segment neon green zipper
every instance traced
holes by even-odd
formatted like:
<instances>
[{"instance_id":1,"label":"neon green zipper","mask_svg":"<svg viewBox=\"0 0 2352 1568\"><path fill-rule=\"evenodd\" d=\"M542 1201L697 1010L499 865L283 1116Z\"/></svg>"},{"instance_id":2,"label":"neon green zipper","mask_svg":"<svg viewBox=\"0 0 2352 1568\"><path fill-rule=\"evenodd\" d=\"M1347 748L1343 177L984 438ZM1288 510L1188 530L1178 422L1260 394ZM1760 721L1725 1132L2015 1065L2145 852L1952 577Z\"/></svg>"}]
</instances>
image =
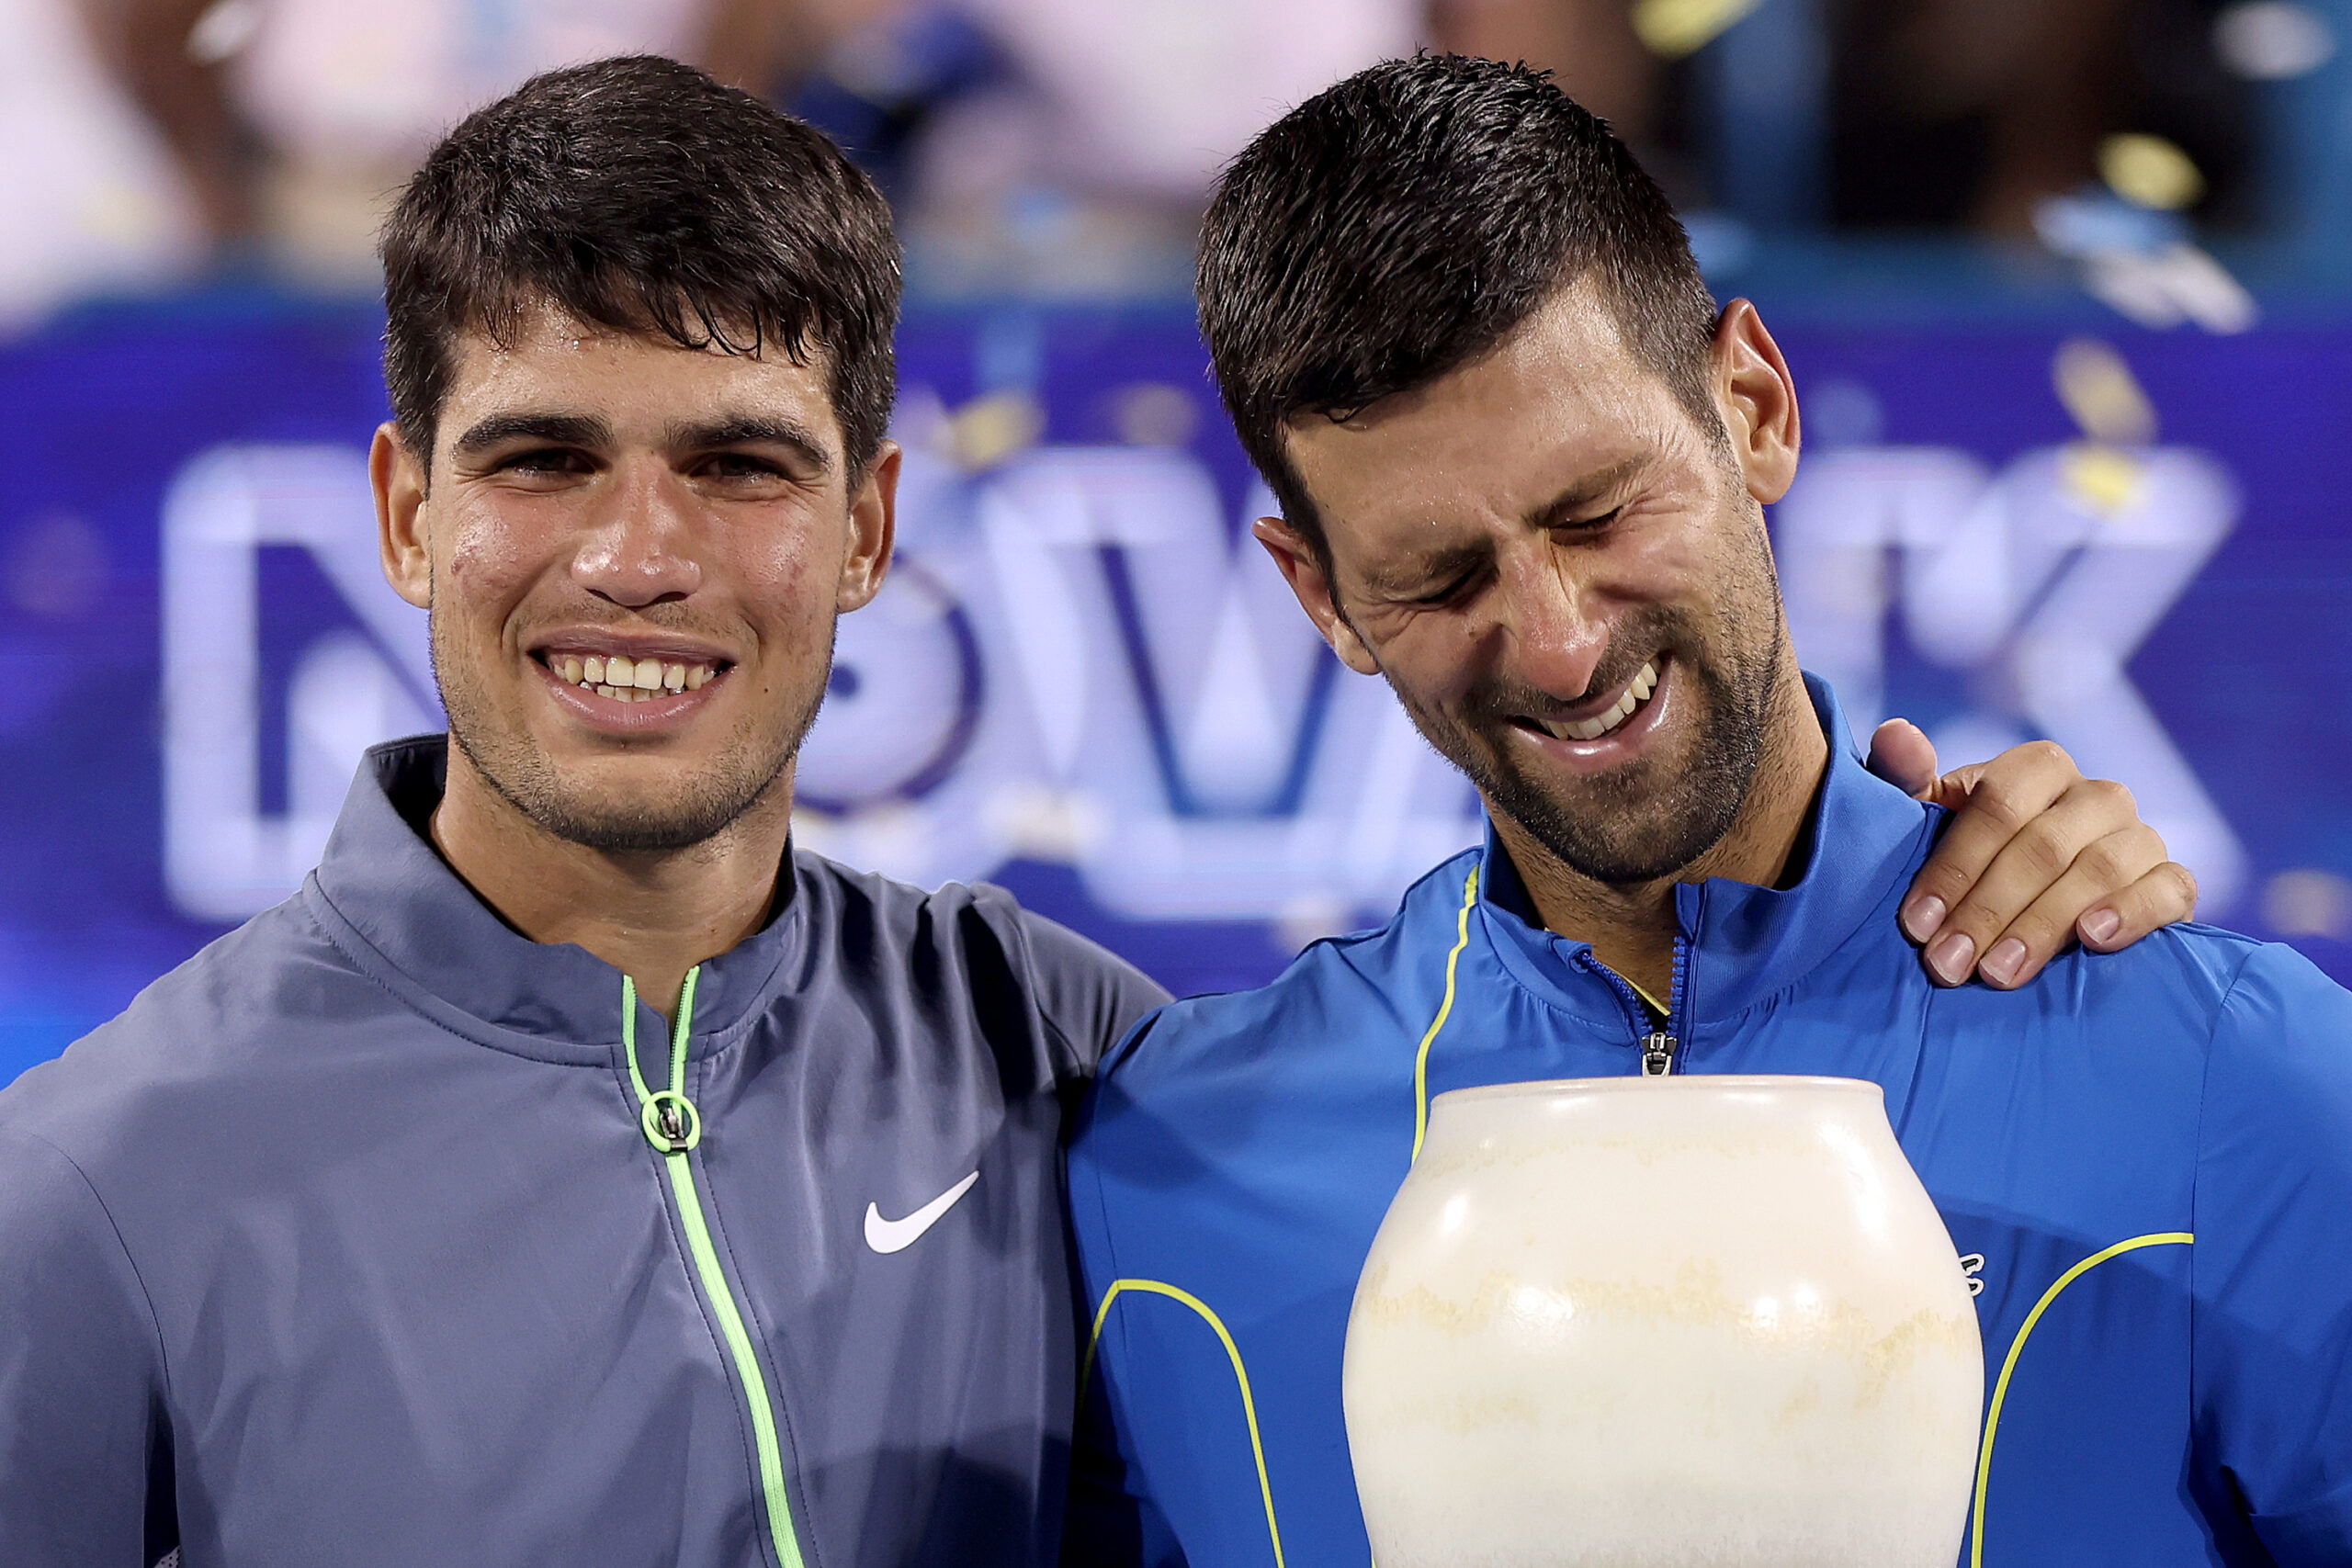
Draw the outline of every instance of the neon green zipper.
<instances>
[{"instance_id":1,"label":"neon green zipper","mask_svg":"<svg viewBox=\"0 0 2352 1568\"><path fill-rule=\"evenodd\" d=\"M662 1154L697 1272L718 1321L750 1404L762 1489L775 1554L785 1568L804 1568L793 1524L773 1408L755 1350L713 1244L688 1156L702 1137L699 1113L683 1089L695 993L700 965L685 975L673 1027L668 1088L650 1092L637 1063L635 1016L638 996L632 980L624 976L623 1039L631 1081L640 1105L640 1126L650 1143Z\"/></svg>"}]
</instances>

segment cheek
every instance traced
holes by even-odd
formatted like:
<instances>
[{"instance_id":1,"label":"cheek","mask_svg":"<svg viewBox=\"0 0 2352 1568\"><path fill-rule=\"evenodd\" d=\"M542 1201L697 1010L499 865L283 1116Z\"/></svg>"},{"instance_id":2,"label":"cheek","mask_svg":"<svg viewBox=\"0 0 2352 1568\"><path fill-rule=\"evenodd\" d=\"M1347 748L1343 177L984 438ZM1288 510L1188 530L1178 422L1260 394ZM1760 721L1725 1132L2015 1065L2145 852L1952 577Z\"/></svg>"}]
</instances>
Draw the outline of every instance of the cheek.
<instances>
[{"instance_id":1,"label":"cheek","mask_svg":"<svg viewBox=\"0 0 2352 1568\"><path fill-rule=\"evenodd\" d=\"M804 530L779 530L738 540L726 553L722 567L758 637L790 667L822 659L831 644L841 562L826 550L826 541Z\"/></svg>"},{"instance_id":2,"label":"cheek","mask_svg":"<svg viewBox=\"0 0 2352 1568\"><path fill-rule=\"evenodd\" d=\"M1734 505L1724 504L1720 510L1700 509L1661 515L1623 537L1609 552L1605 574L1596 578L1595 586L1627 605L1672 606L1702 621L1714 618L1724 605L1744 603L1772 591L1769 564L1759 572L1758 560L1767 559L1758 537L1758 525Z\"/></svg>"},{"instance_id":3,"label":"cheek","mask_svg":"<svg viewBox=\"0 0 2352 1568\"><path fill-rule=\"evenodd\" d=\"M1619 555L1619 577L1646 598L1675 598L1705 592L1710 584L1721 582L1720 573L1733 562L1724 546L1730 528L1707 516L1687 514L1663 520L1664 525L1641 531Z\"/></svg>"},{"instance_id":4,"label":"cheek","mask_svg":"<svg viewBox=\"0 0 2352 1568\"><path fill-rule=\"evenodd\" d=\"M1491 675L1495 635L1468 617L1446 615L1414 616L1377 650L1384 674L1422 707L1453 705Z\"/></svg>"},{"instance_id":5,"label":"cheek","mask_svg":"<svg viewBox=\"0 0 2352 1568\"><path fill-rule=\"evenodd\" d=\"M552 568L552 534L486 511L468 511L453 519L446 556L438 564L436 595L455 594L467 605L502 606L519 597L532 582Z\"/></svg>"}]
</instances>

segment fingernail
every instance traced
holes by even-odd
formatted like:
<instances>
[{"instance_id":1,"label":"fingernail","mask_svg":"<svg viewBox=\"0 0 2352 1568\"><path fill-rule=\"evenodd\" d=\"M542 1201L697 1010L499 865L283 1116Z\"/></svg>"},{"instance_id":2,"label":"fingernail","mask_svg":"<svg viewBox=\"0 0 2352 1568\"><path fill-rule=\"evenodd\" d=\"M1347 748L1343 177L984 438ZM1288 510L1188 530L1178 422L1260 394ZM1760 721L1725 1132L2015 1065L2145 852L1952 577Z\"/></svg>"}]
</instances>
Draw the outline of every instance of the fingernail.
<instances>
[{"instance_id":1,"label":"fingernail","mask_svg":"<svg viewBox=\"0 0 2352 1568\"><path fill-rule=\"evenodd\" d=\"M2112 940L2120 929L2120 915L2111 908L2103 908L2092 911L2082 918L2081 932L2087 941L2103 944Z\"/></svg>"},{"instance_id":2,"label":"fingernail","mask_svg":"<svg viewBox=\"0 0 2352 1568\"><path fill-rule=\"evenodd\" d=\"M1930 895L1916 899L1905 907L1901 918L1904 928L1913 940L1923 942L1931 938L1943 922L1948 908L1939 897Z\"/></svg>"},{"instance_id":3,"label":"fingernail","mask_svg":"<svg viewBox=\"0 0 2352 1568\"><path fill-rule=\"evenodd\" d=\"M1987 954L1982 966L1984 973L1997 985L2007 987L2014 983L2026 957L2026 949L2021 942L2014 938L2004 938Z\"/></svg>"},{"instance_id":4,"label":"fingernail","mask_svg":"<svg viewBox=\"0 0 2352 1568\"><path fill-rule=\"evenodd\" d=\"M1934 942L1927 951L1928 964L1932 972L1947 985L1958 985L1967 978L1973 967L1974 950L1973 939L1961 932L1951 932Z\"/></svg>"}]
</instances>

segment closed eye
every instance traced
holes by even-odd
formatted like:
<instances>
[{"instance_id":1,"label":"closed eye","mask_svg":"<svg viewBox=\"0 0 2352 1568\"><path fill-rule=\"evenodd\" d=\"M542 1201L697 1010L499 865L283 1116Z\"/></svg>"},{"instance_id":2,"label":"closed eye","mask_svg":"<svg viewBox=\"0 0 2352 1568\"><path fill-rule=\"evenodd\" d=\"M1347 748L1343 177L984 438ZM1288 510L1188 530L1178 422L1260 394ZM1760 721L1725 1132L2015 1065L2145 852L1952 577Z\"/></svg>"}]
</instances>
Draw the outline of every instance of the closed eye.
<instances>
[{"instance_id":1,"label":"closed eye","mask_svg":"<svg viewBox=\"0 0 2352 1568\"><path fill-rule=\"evenodd\" d=\"M1430 592L1412 597L1406 602L1419 607L1441 607L1455 601L1466 593L1484 572L1484 567L1475 567L1465 570L1451 580L1442 587Z\"/></svg>"}]
</instances>

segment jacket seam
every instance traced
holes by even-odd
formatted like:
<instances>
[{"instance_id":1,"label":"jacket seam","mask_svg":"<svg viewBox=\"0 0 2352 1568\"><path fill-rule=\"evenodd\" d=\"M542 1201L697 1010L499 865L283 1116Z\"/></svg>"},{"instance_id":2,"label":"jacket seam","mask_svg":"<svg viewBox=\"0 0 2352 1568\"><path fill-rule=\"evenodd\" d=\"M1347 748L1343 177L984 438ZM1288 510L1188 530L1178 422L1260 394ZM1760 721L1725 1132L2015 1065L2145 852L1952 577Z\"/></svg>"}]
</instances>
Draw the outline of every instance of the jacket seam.
<instances>
[{"instance_id":1,"label":"jacket seam","mask_svg":"<svg viewBox=\"0 0 2352 1568\"><path fill-rule=\"evenodd\" d=\"M355 972L379 989L394 1003L432 1028L479 1047L494 1050L507 1055L558 1067L606 1068L610 1064L606 1062L566 1062L524 1053L498 1041L468 1031L433 1014L390 984L313 910L306 907L302 914L317 933L334 948ZM347 919L322 886L317 894L340 919ZM473 1017L420 985L435 999L469 1018ZM525 1039L562 1040L562 1036L537 1036L511 1031ZM587 1042L569 1042L591 1049L608 1049ZM390 966L404 978L415 982L396 965Z\"/></svg>"},{"instance_id":2,"label":"jacket seam","mask_svg":"<svg viewBox=\"0 0 2352 1568\"><path fill-rule=\"evenodd\" d=\"M317 919L315 912L305 909L305 917L319 934L342 956L354 971L401 1009L433 1028L470 1043L492 1049L503 1049L490 1042L479 1039L432 1015L391 987L342 941L339 935Z\"/></svg>"},{"instance_id":3,"label":"jacket seam","mask_svg":"<svg viewBox=\"0 0 2352 1568\"><path fill-rule=\"evenodd\" d=\"M1083 1324L1094 1354L1095 1376L1100 1384L1110 1430L1108 1435L1114 1457L1118 1459L1124 1472L1129 1461L1119 1450L1127 1446L1122 1438L1125 1428L1117 1408L1107 1367L1107 1348L1102 1343L1102 1336L1092 1333L1092 1321L1102 1312L1103 1302L1090 1301ZM1104 1251L1110 1269L1105 1292L1126 1275L1118 1261L1119 1248L1110 1206L1099 1163L1089 1172L1093 1190L1094 1205L1101 1222ZM1128 1348L1123 1314L1116 1324L1103 1318L1103 1331L1117 1333L1123 1359ZM1086 1388L1079 1388L1078 1408L1073 1413L1073 1436L1083 1422ZM1123 1474L1121 1490L1141 1501L1143 1495L1126 1484ZM1135 1448L1133 1468L1140 1472L1142 1456L1140 1447Z\"/></svg>"},{"instance_id":4,"label":"jacket seam","mask_svg":"<svg viewBox=\"0 0 2352 1568\"><path fill-rule=\"evenodd\" d=\"M1078 1064L1081 1059L1071 1039L1045 1006L1034 952L1026 930L1017 916L1006 922L1009 931L999 935L1001 942L1008 936L1021 974L1026 981L1025 996L1043 1030L1058 1043L1068 1061ZM1100 1071L1102 1055L1099 1053L1083 1072L1071 1075L1081 1082L1094 1077ZM1057 1089L1061 1076L1057 1064L1049 1064L1056 1067L1052 1081ZM984 922L992 932L998 931L994 922L984 919ZM979 900L975 897L971 907L979 910Z\"/></svg>"},{"instance_id":5,"label":"jacket seam","mask_svg":"<svg viewBox=\"0 0 2352 1568\"><path fill-rule=\"evenodd\" d=\"M151 1291L114 1214L93 1179L74 1157L47 1136L34 1130L14 1129L21 1136L51 1149L73 1171L106 1219L110 1234L137 1283L153 1337L167 1402L175 1404L168 1351Z\"/></svg>"},{"instance_id":6,"label":"jacket seam","mask_svg":"<svg viewBox=\"0 0 2352 1568\"><path fill-rule=\"evenodd\" d=\"M2198 1116L2189 1192L2188 1228L2193 1235L2199 1232L2200 1202L2205 1160L2207 1114L2210 1109L2212 1066L2219 1051L2221 1032L2231 1014L2231 1005L2258 949L2248 947L2241 958L2213 1013L2200 1075ZM2196 1418L2200 1393L2198 1350L2200 1337L2200 1317L2198 1281L2199 1247L2192 1246L2188 1250L2188 1311L2187 1403L2188 1428L2195 1446Z\"/></svg>"},{"instance_id":7,"label":"jacket seam","mask_svg":"<svg viewBox=\"0 0 2352 1568\"><path fill-rule=\"evenodd\" d=\"M561 1068L607 1069L612 1047L594 1042L569 1040L565 1036L531 1034L522 1031L503 1031L524 1039L560 1042L605 1053L606 1061L570 1062L520 1051L504 1043L462 1028L435 1015L391 985L313 910L305 906L302 916L317 934L342 956L348 966L405 1011L435 1030L469 1043L525 1061ZM748 1009L742 1019L705 1037L713 1041L712 1048L695 1059L697 1065L716 1062L741 1045L768 1014L768 1002ZM494 1027L420 985L435 1000L488 1029ZM334 909L333 899L321 888L318 896ZM391 965L413 985L418 983ZM347 919L337 908L336 916Z\"/></svg>"}]
</instances>

